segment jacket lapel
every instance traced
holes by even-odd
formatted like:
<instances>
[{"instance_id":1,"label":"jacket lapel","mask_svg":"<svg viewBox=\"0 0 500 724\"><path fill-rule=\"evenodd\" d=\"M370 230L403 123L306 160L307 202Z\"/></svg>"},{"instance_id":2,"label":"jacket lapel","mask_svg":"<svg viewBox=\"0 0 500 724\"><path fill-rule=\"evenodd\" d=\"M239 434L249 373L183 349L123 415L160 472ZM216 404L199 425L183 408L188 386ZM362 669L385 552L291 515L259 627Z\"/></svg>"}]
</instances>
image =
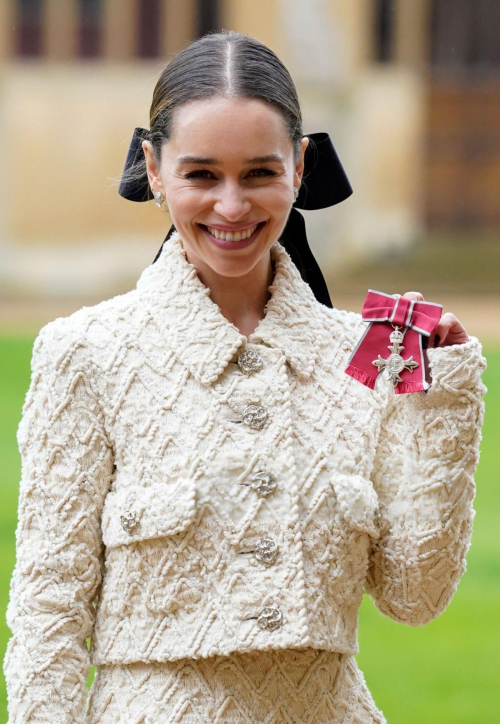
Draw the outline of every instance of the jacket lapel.
<instances>
[{"instance_id":1,"label":"jacket lapel","mask_svg":"<svg viewBox=\"0 0 500 724\"><path fill-rule=\"evenodd\" d=\"M196 379L206 385L213 384L238 351L243 351L246 345L259 342L280 349L298 374L307 378L312 374L320 345L327 331L323 305L318 302L308 284L303 279L284 248L278 241L270 248L275 264L275 275L270 290L272 295L267 305L264 318L250 336L242 335L236 327L224 317L219 307L210 297L210 290L201 281L194 266L187 261L179 232L175 232L165 244L158 260L143 271L137 283L137 290L165 336L168 346L173 349L182 363L188 367Z\"/></svg>"}]
</instances>

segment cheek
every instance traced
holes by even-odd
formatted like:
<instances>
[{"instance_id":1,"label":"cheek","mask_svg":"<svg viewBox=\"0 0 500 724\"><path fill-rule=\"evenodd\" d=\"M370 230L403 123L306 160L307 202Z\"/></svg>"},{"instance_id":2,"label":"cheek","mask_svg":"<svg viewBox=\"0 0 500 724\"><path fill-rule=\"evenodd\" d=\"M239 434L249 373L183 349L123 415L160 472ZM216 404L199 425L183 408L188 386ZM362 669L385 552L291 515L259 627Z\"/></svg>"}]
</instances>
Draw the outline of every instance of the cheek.
<instances>
[{"instance_id":1,"label":"cheek","mask_svg":"<svg viewBox=\"0 0 500 724\"><path fill-rule=\"evenodd\" d=\"M176 210L178 214L190 216L200 212L210 203L209 194L204 190L180 184L172 184L166 187L166 193L169 206L172 210Z\"/></svg>"},{"instance_id":2,"label":"cheek","mask_svg":"<svg viewBox=\"0 0 500 724\"><path fill-rule=\"evenodd\" d=\"M291 184L284 181L274 184L270 184L257 190L254 195L254 199L257 204L263 208L278 215L288 212L291 199Z\"/></svg>"}]
</instances>

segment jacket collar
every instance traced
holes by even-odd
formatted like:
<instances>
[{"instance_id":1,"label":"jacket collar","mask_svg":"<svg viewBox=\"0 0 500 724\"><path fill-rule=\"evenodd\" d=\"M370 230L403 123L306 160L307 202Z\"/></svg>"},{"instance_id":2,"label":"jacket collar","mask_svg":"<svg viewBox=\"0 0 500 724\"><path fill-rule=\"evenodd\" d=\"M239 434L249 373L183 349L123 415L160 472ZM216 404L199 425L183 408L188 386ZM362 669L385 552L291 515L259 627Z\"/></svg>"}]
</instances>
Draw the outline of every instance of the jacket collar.
<instances>
[{"instance_id":1,"label":"jacket collar","mask_svg":"<svg viewBox=\"0 0 500 724\"><path fill-rule=\"evenodd\" d=\"M318 302L309 286L303 279L284 247L277 240L271 248L271 254L275 264L275 273L264 318L250 336L242 335L238 329L224 317L219 307L209 296L210 290L201 281L194 266L187 259L179 232L175 232L165 243L158 259L143 271L137 283L137 288L175 353L201 383L210 384L216 380L236 354L244 349L247 344L261 342L282 351L289 363L300 376L307 378L312 374L321 343L329 332L325 318L326 308Z\"/></svg>"}]
</instances>

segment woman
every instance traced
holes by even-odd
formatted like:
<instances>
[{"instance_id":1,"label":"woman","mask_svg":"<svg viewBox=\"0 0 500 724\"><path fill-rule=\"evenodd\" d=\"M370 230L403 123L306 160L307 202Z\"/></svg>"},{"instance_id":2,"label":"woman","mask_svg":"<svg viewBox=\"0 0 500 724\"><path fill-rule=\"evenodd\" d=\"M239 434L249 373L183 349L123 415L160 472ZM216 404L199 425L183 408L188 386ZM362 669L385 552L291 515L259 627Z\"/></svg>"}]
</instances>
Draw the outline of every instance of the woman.
<instances>
[{"instance_id":1,"label":"woman","mask_svg":"<svg viewBox=\"0 0 500 724\"><path fill-rule=\"evenodd\" d=\"M188 46L164 70L154 91L150 131L128 159L120 193L135 201L154 196L159 207L167 200L174 225L154 263L145 269L134 290L45 325L34 344L31 382L17 435L23 462L15 568L7 620L12 631L4 666L8 685L10 724L46 722L108 724L120 722L384 722L357 665L357 612L365 590L383 614L410 625L424 625L445 610L464 571L473 518L474 479L482 428L485 360L479 343L450 312L442 316L426 349L432 384L425 392L399 395L380 377L372 390L345 374L346 361L366 328L360 315L332 308L292 206L303 181L308 137L303 137L298 96L288 72L269 49L247 36L227 32L206 36ZM87 701L85 683L90 663L97 673Z\"/></svg>"}]
</instances>

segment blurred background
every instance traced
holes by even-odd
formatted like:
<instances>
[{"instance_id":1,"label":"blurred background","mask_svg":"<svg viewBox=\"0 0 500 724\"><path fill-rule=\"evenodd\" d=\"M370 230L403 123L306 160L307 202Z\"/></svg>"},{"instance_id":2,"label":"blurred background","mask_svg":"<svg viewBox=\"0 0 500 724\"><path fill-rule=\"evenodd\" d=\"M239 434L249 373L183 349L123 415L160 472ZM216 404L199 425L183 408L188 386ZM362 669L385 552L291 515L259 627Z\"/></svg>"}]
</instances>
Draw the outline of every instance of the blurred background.
<instances>
[{"instance_id":1,"label":"blurred background","mask_svg":"<svg viewBox=\"0 0 500 724\"><path fill-rule=\"evenodd\" d=\"M2 495L0 510L0 607L5 610L14 558L14 538L20 462L15 435L29 381L31 348L37 332L45 322L133 288L142 270L152 262L171 223L153 204L130 204L118 195L116 178L121 173L134 126L149 128L149 108L156 80L169 59L193 39L211 30L232 29L254 36L271 47L285 62L296 82L303 109L305 133L329 131L355 191L341 206L306 213L309 240L326 275L334 306L360 311L368 287L391 293L415 290L457 315L469 333L480 337L488 361L486 414L477 481L476 518L467 571L448 610L425 628L409 629L383 617L366 597L361 610L359 662L377 703L392 724L497 722L500 709L499 672L500 541L497 530L500 411L500 6L499 0L0 0L0 480ZM2 658L9 632L1 616L0 643ZM4 687L0 691L0 714L6 719Z\"/></svg>"}]
</instances>

